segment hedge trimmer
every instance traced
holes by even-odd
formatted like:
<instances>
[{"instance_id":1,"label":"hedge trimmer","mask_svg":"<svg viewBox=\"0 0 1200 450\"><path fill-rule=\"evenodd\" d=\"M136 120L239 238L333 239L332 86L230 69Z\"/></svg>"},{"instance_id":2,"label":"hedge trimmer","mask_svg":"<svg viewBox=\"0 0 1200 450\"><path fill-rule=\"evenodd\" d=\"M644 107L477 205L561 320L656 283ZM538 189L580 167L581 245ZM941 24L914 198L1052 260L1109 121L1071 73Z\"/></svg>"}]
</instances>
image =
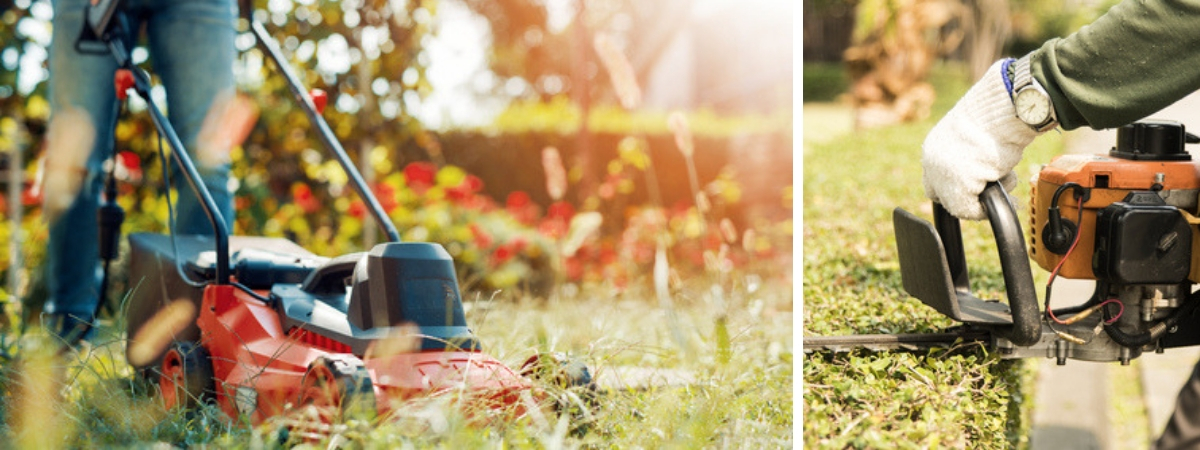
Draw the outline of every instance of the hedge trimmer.
<instances>
[{"instance_id":1,"label":"hedge trimmer","mask_svg":"<svg viewBox=\"0 0 1200 450\"><path fill-rule=\"evenodd\" d=\"M959 221L938 204L933 204L933 224L897 207L893 219L903 287L908 294L962 324L942 333L804 337L804 352L849 350L857 347L879 350L921 350L977 341L1006 358L1054 357L1061 366L1068 359L1128 362L1146 352L1200 344L1200 292L1193 292L1192 284L1200 281L1200 165L1184 149L1184 143L1200 143L1200 138L1185 132L1184 125L1169 121L1141 121L1118 129L1116 146L1106 155L1062 155L1043 167L1032 183L1029 240L1024 240L1018 218L1003 187L991 182L980 195L997 244L1008 303L977 298L971 291ZM1058 277L1096 281L1095 290L1083 304L1067 308L1050 309L1051 286ZM1032 278L1030 258L1050 273L1041 307Z\"/></svg>"}]
</instances>

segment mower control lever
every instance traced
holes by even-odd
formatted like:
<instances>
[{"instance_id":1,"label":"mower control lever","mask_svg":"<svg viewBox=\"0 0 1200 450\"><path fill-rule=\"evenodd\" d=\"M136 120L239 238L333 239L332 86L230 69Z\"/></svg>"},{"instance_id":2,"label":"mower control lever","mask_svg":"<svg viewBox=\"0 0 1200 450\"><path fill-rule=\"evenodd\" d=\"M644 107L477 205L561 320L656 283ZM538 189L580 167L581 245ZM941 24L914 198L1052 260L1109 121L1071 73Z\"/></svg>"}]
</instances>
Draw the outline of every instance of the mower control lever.
<instances>
[{"instance_id":1,"label":"mower control lever","mask_svg":"<svg viewBox=\"0 0 1200 450\"><path fill-rule=\"evenodd\" d=\"M309 96L315 108L318 115L323 115L328 99L328 95L324 90L318 89L313 89L309 91Z\"/></svg>"},{"instance_id":2,"label":"mower control lever","mask_svg":"<svg viewBox=\"0 0 1200 450\"><path fill-rule=\"evenodd\" d=\"M251 20L250 26L251 32L255 35L258 46L276 65L285 79L290 90L316 129L318 137L347 174L351 186L366 203L368 210L388 237L389 242L401 242L400 235L394 224L383 208L342 146L333 131L317 109L316 99L305 92L299 80L274 40L259 21Z\"/></svg>"}]
</instances>

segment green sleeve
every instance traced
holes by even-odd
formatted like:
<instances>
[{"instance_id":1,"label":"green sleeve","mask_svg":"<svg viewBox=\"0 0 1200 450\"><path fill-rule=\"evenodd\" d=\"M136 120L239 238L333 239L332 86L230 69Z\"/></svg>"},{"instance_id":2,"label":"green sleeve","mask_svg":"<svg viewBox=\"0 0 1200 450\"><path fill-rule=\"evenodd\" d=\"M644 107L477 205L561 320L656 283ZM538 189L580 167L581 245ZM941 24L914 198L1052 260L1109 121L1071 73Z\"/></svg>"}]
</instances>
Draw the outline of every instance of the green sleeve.
<instances>
[{"instance_id":1,"label":"green sleeve","mask_svg":"<svg viewBox=\"0 0 1200 450\"><path fill-rule=\"evenodd\" d=\"M1124 0L1092 23L1066 38L1050 40L1031 54L1031 71L1052 98L1061 126L1068 130L1086 126L1098 129L1117 127L1145 117L1169 105L1200 88L1200 0Z\"/></svg>"}]
</instances>

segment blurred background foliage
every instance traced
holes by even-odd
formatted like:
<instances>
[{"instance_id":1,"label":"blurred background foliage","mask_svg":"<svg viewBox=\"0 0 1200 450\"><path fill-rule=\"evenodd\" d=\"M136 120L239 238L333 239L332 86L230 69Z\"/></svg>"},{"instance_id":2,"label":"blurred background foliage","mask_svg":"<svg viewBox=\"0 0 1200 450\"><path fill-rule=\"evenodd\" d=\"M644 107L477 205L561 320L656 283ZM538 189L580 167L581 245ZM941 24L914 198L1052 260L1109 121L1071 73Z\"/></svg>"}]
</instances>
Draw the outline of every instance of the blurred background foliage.
<instances>
[{"instance_id":1,"label":"blurred background foliage","mask_svg":"<svg viewBox=\"0 0 1200 450\"><path fill-rule=\"evenodd\" d=\"M254 0L255 17L266 25L309 88L325 90L330 103L323 115L364 174L405 239L443 243L454 257L467 289L511 289L543 296L559 283L608 285L619 291L641 284L659 241L668 242L677 281L688 274L728 270L734 265L791 283L791 14L778 14L778 2L639 2L624 0L490 2L474 0ZM247 141L234 152L237 204L235 234L289 237L318 254L332 256L366 248L381 238L337 164L321 145L272 63L254 47L253 35L241 33L235 72L240 90L256 102L261 114ZM0 149L6 168L23 174L23 185L3 197L6 221L0 235L21 250L0 255L0 271L13 277L4 292L39 302L41 253L46 233L39 214L37 182L47 110L44 66L52 12L48 0L0 0ZM116 129L122 204L129 215L123 232L164 232L167 216L156 135L141 102L134 101ZM470 78L459 102L478 102L480 111L497 104L483 121L468 125L426 119L438 89L431 49L444 39L442 12L468 16L485 26L485 64ZM624 56L644 94L635 108L623 106L596 49L599 38L610 39ZM567 175L566 196L549 193L542 155L550 147L561 153ZM695 143L694 158L680 154L678 134L666 126L669 111L683 111ZM593 226L585 213L599 213L601 224ZM17 213L22 217L19 229L10 225Z\"/></svg>"},{"instance_id":2,"label":"blurred background foliage","mask_svg":"<svg viewBox=\"0 0 1200 450\"><path fill-rule=\"evenodd\" d=\"M1052 38L1065 36L1092 21L1121 0L1004 0L998 3L1004 7L994 12L1011 32L996 38L1001 53L1015 55L1027 53ZM904 6L906 2L878 2L874 0L803 0L803 57L805 62L838 62L842 60L844 50L851 45L856 22L860 17L878 14L882 8L886 14ZM964 18L984 15L982 4L993 0L954 0L938 6L950 9L964 8L959 12ZM967 48L959 48L949 56L953 59L964 59ZM967 24L956 22L947 26L965 31Z\"/></svg>"},{"instance_id":3,"label":"blurred background foliage","mask_svg":"<svg viewBox=\"0 0 1200 450\"><path fill-rule=\"evenodd\" d=\"M1078 0L1050 2L1031 0L1012 0L1011 8L1012 34L1008 47L1010 53L1016 55L1024 54L1035 49L1047 40L1057 37L1063 37L1075 31L1094 20L1121 0Z\"/></svg>"},{"instance_id":4,"label":"blurred background foliage","mask_svg":"<svg viewBox=\"0 0 1200 450\"><path fill-rule=\"evenodd\" d=\"M855 127L865 128L919 120L928 116L935 92L926 81L934 63L947 60L964 63L972 79L978 79L986 68L1002 56L1021 56L1035 49L1049 39L1066 36L1090 22L1116 4L1119 0L804 0L804 21L805 101L827 101L841 95L855 107ZM841 65L839 69L827 70L833 64Z\"/></svg>"}]
</instances>

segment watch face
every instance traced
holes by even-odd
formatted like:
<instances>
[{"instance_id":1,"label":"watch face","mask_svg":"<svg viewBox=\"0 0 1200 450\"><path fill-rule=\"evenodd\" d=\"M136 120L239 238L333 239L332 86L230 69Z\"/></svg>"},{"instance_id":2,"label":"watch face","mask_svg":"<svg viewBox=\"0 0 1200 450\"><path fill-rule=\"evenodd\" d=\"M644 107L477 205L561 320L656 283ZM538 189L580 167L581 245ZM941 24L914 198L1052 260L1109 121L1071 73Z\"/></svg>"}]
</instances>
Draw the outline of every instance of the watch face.
<instances>
[{"instance_id":1,"label":"watch face","mask_svg":"<svg viewBox=\"0 0 1200 450\"><path fill-rule=\"evenodd\" d=\"M1018 118L1024 122L1031 125L1039 125L1048 121L1051 115L1051 106L1048 98L1042 93L1035 89L1023 89L1016 94L1014 100L1014 104Z\"/></svg>"}]
</instances>

